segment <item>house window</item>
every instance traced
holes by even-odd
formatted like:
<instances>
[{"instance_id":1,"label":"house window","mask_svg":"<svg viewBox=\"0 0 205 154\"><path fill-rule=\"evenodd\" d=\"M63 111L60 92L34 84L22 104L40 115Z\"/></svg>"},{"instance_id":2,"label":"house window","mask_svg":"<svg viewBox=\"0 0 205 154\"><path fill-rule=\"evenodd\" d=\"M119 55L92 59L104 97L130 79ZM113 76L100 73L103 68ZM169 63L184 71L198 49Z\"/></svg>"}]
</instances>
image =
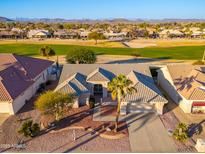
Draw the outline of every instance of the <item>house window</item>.
<instances>
[{"instance_id":1,"label":"house window","mask_svg":"<svg viewBox=\"0 0 205 154\"><path fill-rule=\"evenodd\" d=\"M103 94L103 86L100 84L95 84L94 87L94 95L98 94L101 95Z\"/></svg>"}]
</instances>

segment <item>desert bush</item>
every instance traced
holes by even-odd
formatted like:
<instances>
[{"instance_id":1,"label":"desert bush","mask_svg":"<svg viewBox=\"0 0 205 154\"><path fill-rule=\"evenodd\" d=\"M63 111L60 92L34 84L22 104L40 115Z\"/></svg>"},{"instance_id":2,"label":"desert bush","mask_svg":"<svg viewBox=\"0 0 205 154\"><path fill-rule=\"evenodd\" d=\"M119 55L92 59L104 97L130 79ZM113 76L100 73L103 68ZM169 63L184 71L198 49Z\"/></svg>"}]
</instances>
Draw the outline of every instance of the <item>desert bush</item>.
<instances>
[{"instance_id":1,"label":"desert bush","mask_svg":"<svg viewBox=\"0 0 205 154\"><path fill-rule=\"evenodd\" d=\"M179 123L173 133L173 137L179 141L184 142L189 138L188 133L188 126L187 125L183 123Z\"/></svg>"},{"instance_id":2,"label":"desert bush","mask_svg":"<svg viewBox=\"0 0 205 154\"><path fill-rule=\"evenodd\" d=\"M89 106L91 109L95 107L95 98L93 98L91 97L89 101Z\"/></svg>"},{"instance_id":3,"label":"desert bush","mask_svg":"<svg viewBox=\"0 0 205 154\"><path fill-rule=\"evenodd\" d=\"M24 122L21 127L19 131L18 130L19 133L24 135L26 137L33 137L37 135L40 131L40 127L38 123L33 123L33 121L31 120L27 120L29 121Z\"/></svg>"},{"instance_id":4,"label":"desert bush","mask_svg":"<svg viewBox=\"0 0 205 154\"><path fill-rule=\"evenodd\" d=\"M50 80L49 79L46 83L47 86L52 84L52 81Z\"/></svg>"},{"instance_id":5,"label":"desert bush","mask_svg":"<svg viewBox=\"0 0 205 154\"><path fill-rule=\"evenodd\" d=\"M59 121L65 114L69 109L71 109L74 102L74 96L69 94L64 94L57 92L47 91L47 92L41 95L40 95L35 104L35 107L44 114L46 115L47 114L52 115L54 116L56 121Z\"/></svg>"}]
</instances>

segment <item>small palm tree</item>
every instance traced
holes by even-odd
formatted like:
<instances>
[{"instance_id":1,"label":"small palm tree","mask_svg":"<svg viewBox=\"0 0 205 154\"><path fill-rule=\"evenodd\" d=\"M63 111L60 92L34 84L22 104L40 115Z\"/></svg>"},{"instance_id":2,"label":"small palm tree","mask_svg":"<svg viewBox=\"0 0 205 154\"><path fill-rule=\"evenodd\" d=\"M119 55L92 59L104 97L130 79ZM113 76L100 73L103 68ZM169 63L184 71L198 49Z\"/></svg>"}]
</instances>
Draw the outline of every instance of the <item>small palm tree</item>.
<instances>
[{"instance_id":1,"label":"small palm tree","mask_svg":"<svg viewBox=\"0 0 205 154\"><path fill-rule=\"evenodd\" d=\"M115 132L117 132L118 127L118 123L120 112L121 103L122 99L127 95L125 94L130 94L135 91L137 90L132 86L133 84L133 82L131 80L127 79L125 75L120 75L118 76L111 81L108 85L108 90L111 91L111 95L113 100L116 100L116 98L118 103L117 108L116 120L115 127Z\"/></svg>"},{"instance_id":2,"label":"small palm tree","mask_svg":"<svg viewBox=\"0 0 205 154\"><path fill-rule=\"evenodd\" d=\"M47 57L48 60L50 56L54 56L55 55L55 51L50 47L48 46L43 46L45 47L41 47L39 52L40 52L41 55Z\"/></svg>"}]
</instances>

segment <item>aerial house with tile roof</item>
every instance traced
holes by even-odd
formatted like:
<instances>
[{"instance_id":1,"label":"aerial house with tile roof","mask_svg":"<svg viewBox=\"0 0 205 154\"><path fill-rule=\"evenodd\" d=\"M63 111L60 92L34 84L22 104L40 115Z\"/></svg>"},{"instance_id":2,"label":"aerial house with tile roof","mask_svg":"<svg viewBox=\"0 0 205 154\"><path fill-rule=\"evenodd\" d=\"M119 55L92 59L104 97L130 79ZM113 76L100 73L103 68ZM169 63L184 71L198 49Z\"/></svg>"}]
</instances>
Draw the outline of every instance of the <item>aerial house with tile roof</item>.
<instances>
[{"instance_id":1,"label":"aerial house with tile roof","mask_svg":"<svg viewBox=\"0 0 205 154\"><path fill-rule=\"evenodd\" d=\"M75 105L76 107L84 105L88 102L90 97L97 97L101 99L101 104L116 104L116 101L111 100L111 95L107 88L109 82L111 82L113 78L121 74L126 75L133 83L133 85L136 89L138 91L130 95L126 95L126 97L122 100L121 113L125 114L132 112L157 112L161 114L163 113L163 108L167 101L162 95L158 88L156 86L153 80L148 66L139 64L66 64L63 68L60 79L59 84L55 91L66 93L71 93L75 95L77 99L76 98Z\"/></svg>"},{"instance_id":2,"label":"aerial house with tile roof","mask_svg":"<svg viewBox=\"0 0 205 154\"><path fill-rule=\"evenodd\" d=\"M203 66L195 66L188 64L170 64L165 67L161 68L158 72L158 82L161 87L165 90L175 103L177 103L182 110L186 113L205 113L205 67Z\"/></svg>"},{"instance_id":3,"label":"aerial house with tile roof","mask_svg":"<svg viewBox=\"0 0 205 154\"><path fill-rule=\"evenodd\" d=\"M49 79L52 74L52 68L53 62L51 61L38 59L29 57L21 56L13 54L0 54L0 113L4 113L13 114L17 113L30 98L35 95L36 92L42 83L44 83Z\"/></svg>"}]
</instances>

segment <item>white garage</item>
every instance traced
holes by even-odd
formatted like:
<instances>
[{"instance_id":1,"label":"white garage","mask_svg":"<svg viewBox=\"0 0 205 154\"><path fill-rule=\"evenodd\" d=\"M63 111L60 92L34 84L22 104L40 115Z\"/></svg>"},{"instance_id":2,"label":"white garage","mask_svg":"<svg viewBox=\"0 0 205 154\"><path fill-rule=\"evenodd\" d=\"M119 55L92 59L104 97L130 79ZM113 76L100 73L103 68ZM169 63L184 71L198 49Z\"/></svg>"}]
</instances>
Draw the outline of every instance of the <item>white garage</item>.
<instances>
[{"instance_id":1,"label":"white garage","mask_svg":"<svg viewBox=\"0 0 205 154\"><path fill-rule=\"evenodd\" d=\"M186 113L203 113L205 110L205 102L204 104L205 96L205 87L204 89L205 81L205 74L204 67L198 66L193 66L189 64L170 64L158 70L158 83L160 87L166 91L166 92L175 103L178 104L181 109Z\"/></svg>"},{"instance_id":2,"label":"white garage","mask_svg":"<svg viewBox=\"0 0 205 154\"><path fill-rule=\"evenodd\" d=\"M12 54L0 54L0 113L4 113L13 114L17 113L31 97L35 95L36 92L42 83L45 83L49 78L51 74L52 66L53 62L51 61L37 59L28 57L20 56Z\"/></svg>"}]
</instances>

